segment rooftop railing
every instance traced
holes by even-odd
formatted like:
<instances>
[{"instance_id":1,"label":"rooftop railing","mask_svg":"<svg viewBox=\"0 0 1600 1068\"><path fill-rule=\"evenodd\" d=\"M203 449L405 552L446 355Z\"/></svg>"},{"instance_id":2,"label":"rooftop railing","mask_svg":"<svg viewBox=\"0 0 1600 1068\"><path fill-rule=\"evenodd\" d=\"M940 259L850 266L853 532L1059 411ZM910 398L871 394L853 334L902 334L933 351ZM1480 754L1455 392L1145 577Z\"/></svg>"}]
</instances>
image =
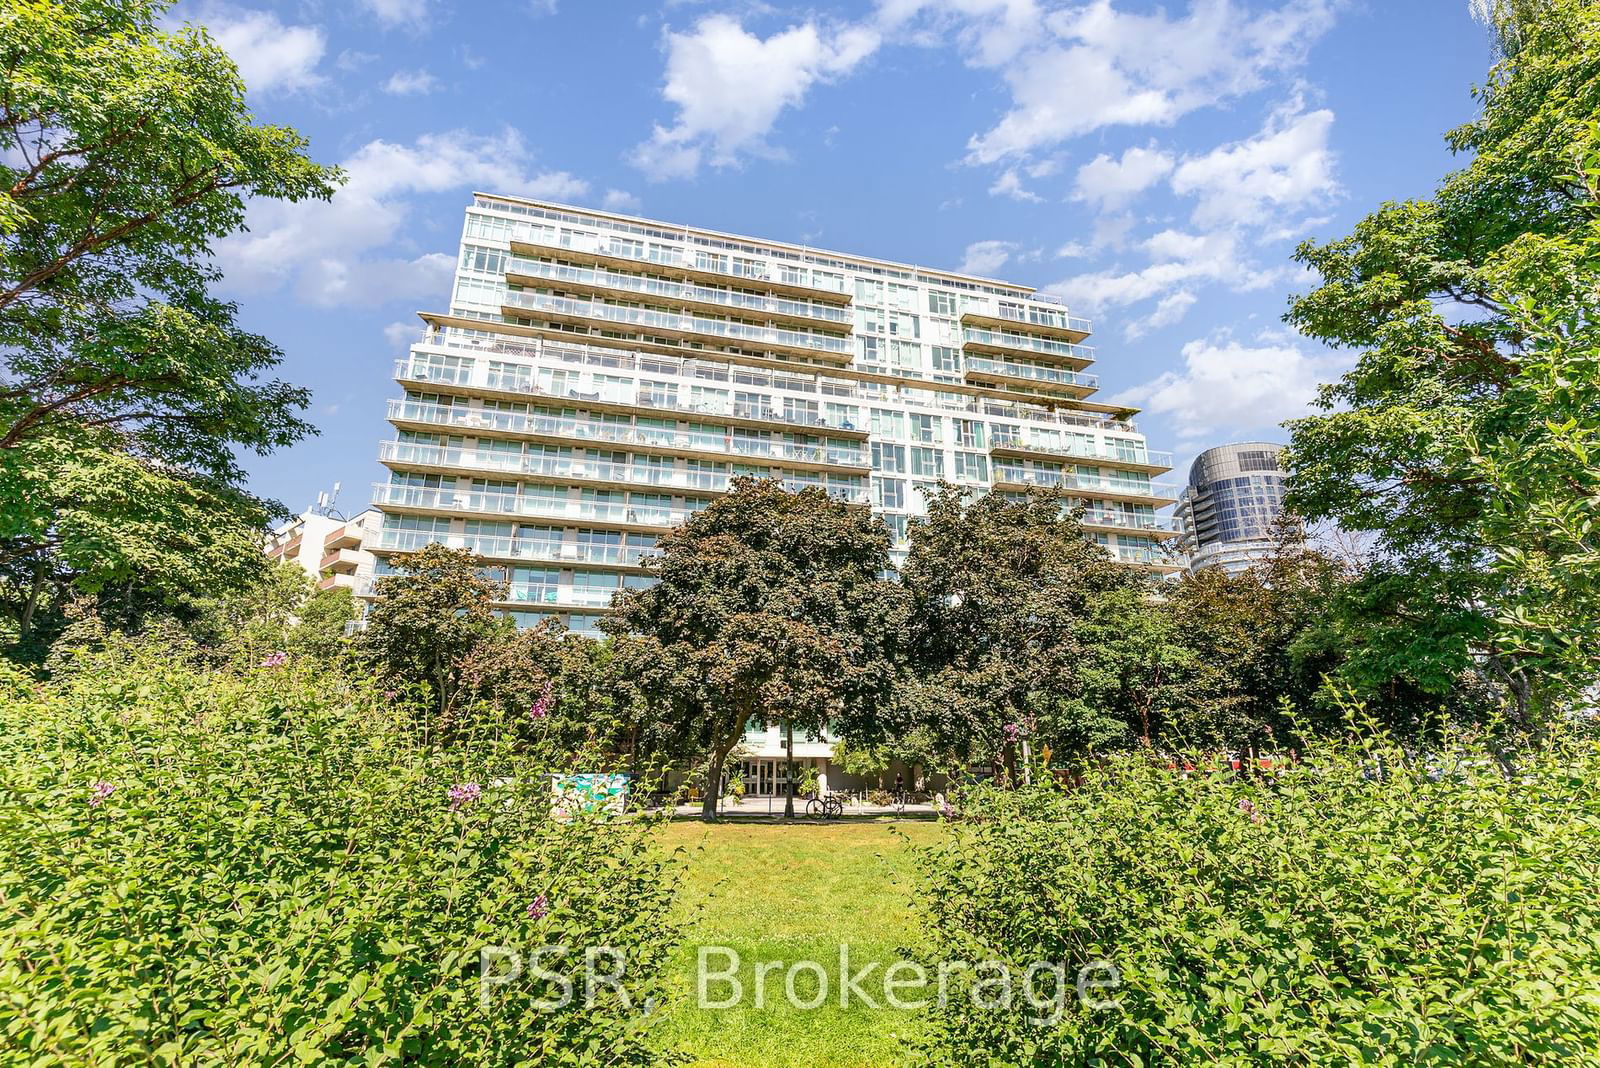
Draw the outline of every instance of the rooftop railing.
<instances>
[{"instance_id":1,"label":"rooftop railing","mask_svg":"<svg viewBox=\"0 0 1600 1068\"><path fill-rule=\"evenodd\" d=\"M967 370L1051 384L1079 387L1091 390L1098 388L1099 376L1055 368L968 355L965 362Z\"/></svg>"},{"instance_id":2,"label":"rooftop railing","mask_svg":"<svg viewBox=\"0 0 1600 1068\"><path fill-rule=\"evenodd\" d=\"M980 327L963 327L964 342L1024 351L1068 359L1092 362L1095 356L1094 348L1055 339L985 329Z\"/></svg>"}]
</instances>

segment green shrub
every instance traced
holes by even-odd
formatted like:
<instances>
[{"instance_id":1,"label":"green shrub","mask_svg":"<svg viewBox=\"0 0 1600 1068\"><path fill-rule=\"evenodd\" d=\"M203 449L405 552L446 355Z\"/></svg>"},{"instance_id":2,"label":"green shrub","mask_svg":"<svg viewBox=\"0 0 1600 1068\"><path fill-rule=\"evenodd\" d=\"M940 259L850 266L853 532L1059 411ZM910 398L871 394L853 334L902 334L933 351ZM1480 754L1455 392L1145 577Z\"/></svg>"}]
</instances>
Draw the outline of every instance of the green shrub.
<instances>
[{"instance_id":1,"label":"green shrub","mask_svg":"<svg viewBox=\"0 0 1600 1068\"><path fill-rule=\"evenodd\" d=\"M644 1063L645 1005L675 934L667 916L674 883L640 825L549 819L547 782L534 759L495 739L439 751L419 745L394 697L284 663L239 674L202 673L156 650L98 654L49 687L0 674L0 1049L32 1064L531 1063ZM574 956L542 961L546 971L580 977L577 997L564 1009L542 1012L534 1003L560 993L550 981L497 983L480 999L480 950L484 945L573 947ZM583 947L610 946L627 955L622 993L602 987L588 1006L582 996Z\"/></svg>"},{"instance_id":2,"label":"green shrub","mask_svg":"<svg viewBox=\"0 0 1600 1068\"><path fill-rule=\"evenodd\" d=\"M1128 755L1091 770L1081 788L969 792L947 842L924 856L925 903L937 962L998 960L1010 968L1015 996L1010 1008L998 1006L998 986L975 991L975 975L954 986L933 1014L924 1058L933 1063L1115 1065L1191 1064L1600 1065L1600 756L1592 745L1573 745L1534 758L1509 781L1486 756L1455 757L1447 768L1407 766L1403 754L1374 747L1319 747L1305 763L1256 777L1221 774L1186 777ZM1029 1003L1017 978L1034 961L1061 963L1069 992L1059 1021ZM1045 1006L1054 988L1042 972L1031 1000Z\"/></svg>"}]
</instances>

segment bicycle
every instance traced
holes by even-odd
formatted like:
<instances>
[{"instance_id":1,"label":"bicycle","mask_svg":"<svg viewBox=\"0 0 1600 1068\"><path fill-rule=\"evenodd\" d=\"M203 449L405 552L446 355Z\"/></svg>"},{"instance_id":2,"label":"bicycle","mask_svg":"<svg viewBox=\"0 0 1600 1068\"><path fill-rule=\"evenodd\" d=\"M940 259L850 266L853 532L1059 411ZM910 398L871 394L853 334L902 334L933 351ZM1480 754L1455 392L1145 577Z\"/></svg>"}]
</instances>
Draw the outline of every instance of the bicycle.
<instances>
[{"instance_id":1,"label":"bicycle","mask_svg":"<svg viewBox=\"0 0 1600 1068\"><path fill-rule=\"evenodd\" d=\"M808 818L834 819L842 817L844 807L842 799L831 793L821 797L813 796L808 802L806 808L806 814Z\"/></svg>"}]
</instances>

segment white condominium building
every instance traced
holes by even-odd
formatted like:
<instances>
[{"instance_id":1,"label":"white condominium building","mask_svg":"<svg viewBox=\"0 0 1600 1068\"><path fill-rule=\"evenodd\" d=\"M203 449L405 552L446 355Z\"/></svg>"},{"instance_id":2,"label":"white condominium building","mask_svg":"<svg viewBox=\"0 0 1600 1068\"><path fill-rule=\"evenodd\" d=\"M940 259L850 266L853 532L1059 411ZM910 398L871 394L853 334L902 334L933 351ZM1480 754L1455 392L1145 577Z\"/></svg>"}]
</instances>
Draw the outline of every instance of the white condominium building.
<instances>
[{"instance_id":1,"label":"white condominium building","mask_svg":"<svg viewBox=\"0 0 1600 1068\"><path fill-rule=\"evenodd\" d=\"M468 209L449 306L422 314L426 330L395 370L404 395L388 404L394 434L379 450L390 479L374 488L384 522L372 548L384 573L389 555L437 542L469 548L508 579L506 610L527 625L555 614L576 631L591 631L616 590L649 582L640 564L660 535L711 501L742 473L818 488L881 513L903 555L909 519L924 511L924 495L940 478L984 490L1017 491L1034 484L1064 486L1085 503L1084 525L1108 551L1133 564L1173 571L1159 544L1174 533L1171 520L1155 513L1176 495L1151 478L1170 469L1170 455L1149 452L1126 407L1096 402L1088 323L1022 285L514 197L478 194Z\"/></svg>"}]
</instances>

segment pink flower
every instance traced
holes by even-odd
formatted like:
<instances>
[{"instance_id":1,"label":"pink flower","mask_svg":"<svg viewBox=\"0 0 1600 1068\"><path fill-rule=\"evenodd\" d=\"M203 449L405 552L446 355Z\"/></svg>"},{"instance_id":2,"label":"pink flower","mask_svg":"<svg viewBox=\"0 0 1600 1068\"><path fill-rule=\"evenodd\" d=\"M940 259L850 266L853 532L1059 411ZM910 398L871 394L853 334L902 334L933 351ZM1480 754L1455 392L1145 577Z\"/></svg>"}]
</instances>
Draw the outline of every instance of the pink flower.
<instances>
[{"instance_id":1,"label":"pink flower","mask_svg":"<svg viewBox=\"0 0 1600 1068\"><path fill-rule=\"evenodd\" d=\"M542 695L530 708L529 715L532 720L537 721L547 718L553 699L553 687L551 682L547 681Z\"/></svg>"},{"instance_id":2,"label":"pink flower","mask_svg":"<svg viewBox=\"0 0 1600 1068\"><path fill-rule=\"evenodd\" d=\"M1003 733L1006 744L1013 745L1019 741L1024 731L1022 725L1017 723L1006 723L1003 728Z\"/></svg>"},{"instance_id":3,"label":"pink flower","mask_svg":"<svg viewBox=\"0 0 1600 1068\"><path fill-rule=\"evenodd\" d=\"M544 894L540 894L527 906L526 913L529 918L537 920L547 915L549 910L547 899Z\"/></svg>"},{"instance_id":4,"label":"pink flower","mask_svg":"<svg viewBox=\"0 0 1600 1068\"><path fill-rule=\"evenodd\" d=\"M287 653L282 651L277 651L266 656L261 662L259 666L262 668L273 668L283 666L287 661Z\"/></svg>"},{"instance_id":5,"label":"pink flower","mask_svg":"<svg viewBox=\"0 0 1600 1068\"><path fill-rule=\"evenodd\" d=\"M1253 823L1258 823L1262 822L1262 815L1252 801L1248 799L1241 799L1238 804L1238 807L1241 812L1248 815Z\"/></svg>"},{"instance_id":6,"label":"pink flower","mask_svg":"<svg viewBox=\"0 0 1600 1068\"><path fill-rule=\"evenodd\" d=\"M99 807L113 793L116 788L114 784L100 779L94 784L89 801L90 807Z\"/></svg>"},{"instance_id":7,"label":"pink flower","mask_svg":"<svg viewBox=\"0 0 1600 1068\"><path fill-rule=\"evenodd\" d=\"M481 795L481 785L474 783L456 784L450 788L447 794L451 811L457 811L477 801Z\"/></svg>"},{"instance_id":8,"label":"pink flower","mask_svg":"<svg viewBox=\"0 0 1600 1068\"><path fill-rule=\"evenodd\" d=\"M396 699L398 695L397 690L389 689L382 692L382 696L385 701L392 701Z\"/></svg>"}]
</instances>

